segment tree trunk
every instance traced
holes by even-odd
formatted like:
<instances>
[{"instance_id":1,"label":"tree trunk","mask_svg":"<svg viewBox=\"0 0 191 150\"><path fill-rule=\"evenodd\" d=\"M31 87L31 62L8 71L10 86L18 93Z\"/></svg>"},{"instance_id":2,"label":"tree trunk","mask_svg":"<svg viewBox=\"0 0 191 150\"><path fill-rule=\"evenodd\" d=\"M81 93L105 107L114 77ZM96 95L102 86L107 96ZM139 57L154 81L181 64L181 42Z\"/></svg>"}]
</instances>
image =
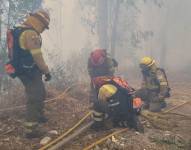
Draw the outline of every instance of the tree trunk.
<instances>
[{"instance_id":1,"label":"tree trunk","mask_svg":"<svg viewBox=\"0 0 191 150\"><path fill-rule=\"evenodd\" d=\"M165 68L166 66L166 62L167 64L166 60L167 52L167 35L168 27L169 21L168 23L169 17L168 19L169 14L168 5L166 6L165 15L161 29L161 46L162 44L161 50L159 56L160 64L162 68Z\"/></svg>"},{"instance_id":2,"label":"tree trunk","mask_svg":"<svg viewBox=\"0 0 191 150\"><path fill-rule=\"evenodd\" d=\"M162 46L160 54L160 66L163 68L165 68L166 64L166 60L167 50L166 39L166 35L165 33L163 37L165 38L163 39L162 40L162 44L161 42Z\"/></svg>"},{"instance_id":3,"label":"tree trunk","mask_svg":"<svg viewBox=\"0 0 191 150\"><path fill-rule=\"evenodd\" d=\"M117 32L117 28L119 15L120 3L120 1L118 0L116 0L116 3L114 8L116 8L112 11L114 11L114 17L112 21L111 36L111 55L114 57L115 56L116 48Z\"/></svg>"},{"instance_id":4,"label":"tree trunk","mask_svg":"<svg viewBox=\"0 0 191 150\"><path fill-rule=\"evenodd\" d=\"M1 6L3 5L1 5L0 4L0 54L2 53L2 15L3 11L2 13L2 7ZM3 59L1 55L0 56L0 92L1 92L2 82L2 69L1 69L3 66L2 67L3 62L2 58ZM2 1L3 0L0 0L0 3L2 4Z\"/></svg>"},{"instance_id":5,"label":"tree trunk","mask_svg":"<svg viewBox=\"0 0 191 150\"><path fill-rule=\"evenodd\" d=\"M98 13L98 35L99 47L102 48L108 49L108 0L99 0L97 1Z\"/></svg>"}]
</instances>

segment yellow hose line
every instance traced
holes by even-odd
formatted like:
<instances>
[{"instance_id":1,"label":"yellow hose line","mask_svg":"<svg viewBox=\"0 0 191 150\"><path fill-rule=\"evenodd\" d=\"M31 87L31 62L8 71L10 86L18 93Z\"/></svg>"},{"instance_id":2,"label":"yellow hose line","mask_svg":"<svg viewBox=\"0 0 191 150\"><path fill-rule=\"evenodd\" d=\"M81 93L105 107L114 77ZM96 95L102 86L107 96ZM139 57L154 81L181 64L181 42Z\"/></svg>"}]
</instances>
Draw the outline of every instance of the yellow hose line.
<instances>
[{"instance_id":1,"label":"yellow hose line","mask_svg":"<svg viewBox=\"0 0 191 150\"><path fill-rule=\"evenodd\" d=\"M183 103L174 107L163 112L163 113L167 113L176 109L188 103L190 103L190 101L187 101Z\"/></svg>"},{"instance_id":2,"label":"yellow hose line","mask_svg":"<svg viewBox=\"0 0 191 150\"><path fill-rule=\"evenodd\" d=\"M95 142L83 149L84 150L89 150L99 144L103 142L114 135L118 134L127 130L128 129L122 129L120 130L119 130L101 139ZM186 101L188 102L185 102L168 110L167 110L162 113L167 113L176 109L188 103L190 103L190 101Z\"/></svg>"},{"instance_id":3,"label":"yellow hose line","mask_svg":"<svg viewBox=\"0 0 191 150\"><path fill-rule=\"evenodd\" d=\"M57 99L63 96L65 96L65 94L73 87L69 87L65 90L63 91L65 92L63 92L59 95L54 98L45 100L44 103L49 103L56 100ZM8 108L2 109L1 108L0 112L9 111L17 109L22 109L26 107L26 105L22 105L18 106Z\"/></svg>"},{"instance_id":4,"label":"yellow hose line","mask_svg":"<svg viewBox=\"0 0 191 150\"><path fill-rule=\"evenodd\" d=\"M189 119L191 119L191 118L190 114L184 114L179 112L177 113L172 113L168 112L168 114L177 115L188 118Z\"/></svg>"},{"instance_id":5,"label":"yellow hose line","mask_svg":"<svg viewBox=\"0 0 191 150\"><path fill-rule=\"evenodd\" d=\"M50 99L48 99L44 102L47 103L52 102L53 101L64 96L65 96L66 93L73 87L77 85L78 84L74 84L64 90L64 92L54 98Z\"/></svg>"},{"instance_id":6,"label":"yellow hose line","mask_svg":"<svg viewBox=\"0 0 191 150\"><path fill-rule=\"evenodd\" d=\"M54 140L48 144L39 149L40 150L45 150L49 148L56 143L61 140L70 133L77 128L80 124L84 122L84 120L90 116L92 112L88 112L81 120L66 132Z\"/></svg>"},{"instance_id":7,"label":"yellow hose line","mask_svg":"<svg viewBox=\"0 0 191 150\"><path fill-rule=\"evenodd\" d=\"M82 150L89 150L95 146L102 143L103 142L113 136L119 134L128 130L128 128L124 128L126 129L121 129L112 133L107 136L103 138L102 138L94 143L93 143Z\"/></svg>"}]
</instances>

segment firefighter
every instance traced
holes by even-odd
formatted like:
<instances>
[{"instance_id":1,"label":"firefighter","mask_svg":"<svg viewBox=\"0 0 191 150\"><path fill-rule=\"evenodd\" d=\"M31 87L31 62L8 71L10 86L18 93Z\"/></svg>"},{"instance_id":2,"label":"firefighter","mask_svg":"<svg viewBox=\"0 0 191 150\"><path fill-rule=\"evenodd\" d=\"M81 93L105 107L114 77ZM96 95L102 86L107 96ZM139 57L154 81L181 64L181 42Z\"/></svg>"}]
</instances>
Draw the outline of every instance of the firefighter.
<instances>
[{"instance_id":1,"label":"firefighter","mask_svg":"<svg viewBox=\"0 0 191 150\"><path fill-rule=\"evenodd\" d=\"M91 79L91 85L90 83L91 88L90 97L90 101L92 101L96 100L95 92L96 92L93 86L92 82L94 78L101 76L113 76L116 68L118 66L118 62L113 58L106 52L106 49L95 49L93 52L92 51L88 60L88 67L87 67L89 75Z\"/></svg>"},{"instance_id":2,"label":"firefighter","mask_svg":"<svg viewBox=\"0 0 191 150\"><path fill-rule=\"evenodd\" d=\"M119 77L99 77L98 76L97 81L94 82L95 86L99 89L97 95L98 100L94 102L93 111L93 117L94 123L91 128L98 130L104 127L104 126L107 122L111 121L114 127L128 127L133 128L140 132L143 132L143 127L140 122L138 118L138 114L140 113L142 102L140 98L135 98L134 95L134 89L129 86L127 82Z\"/></svg>"},{"instance_id":3,"label":"firefighter","mask_svg":"<svg viewBox=\"0 0 191 150\"><path fill-rule=\"evenodd\" d=\"M45 117L43 112L45 96L46 95L45 91L45 87L42 78L43 74L46 82L51 79L51 75L48 67L43 59L41 47L42 43L41 38L41 34L45 29L49 29L49 24L50 20L48 12L43 10L39 10L33 13L32 13L27 17L25 22L20 26L19 26L14 29L14 50L16 54L14 59L17 59L19 66L20 70L17 76L21 81L24 86L27 97L26 121L24 124L26 128L26 136L29 138L33 138L39 136L40 131L39 133L38 129L39 123L43 123L47 122L47 118Z\"/></svg>"},{"instance_id":4,"label":"firefighter","mask_svg":"<svg viewBox=\"0 0 191 150\"><path fill-rule=\"evenodd\" d=\"M108 53L107 53L105 49L97 49L95 50L91 53L89 58L88 61L88 71L91 78L97 77L100 76L110 76L114 75L115 69L118 65L117 61L113 58L110 57Z\"/></svg>"},{"instance_id":5,"label":"firefighter","mask_svg":"<svg viewBox=\"0 0 191 150\"><path fill-rule=\"evenodd\" d=\"M153 112L161 111L162 108L166 107L165 97L166 98L170 96L170 89L169 87L167 78L164 69L160 68L157 67L154 59L150 57L143 57L140 62L140 66L143 78L142 85L141 89L136 92L136 94L137 96L142 98L145 103L144 107L147 109L150 109L150 111L155 111Z\"/></svg>"}]
</instances>

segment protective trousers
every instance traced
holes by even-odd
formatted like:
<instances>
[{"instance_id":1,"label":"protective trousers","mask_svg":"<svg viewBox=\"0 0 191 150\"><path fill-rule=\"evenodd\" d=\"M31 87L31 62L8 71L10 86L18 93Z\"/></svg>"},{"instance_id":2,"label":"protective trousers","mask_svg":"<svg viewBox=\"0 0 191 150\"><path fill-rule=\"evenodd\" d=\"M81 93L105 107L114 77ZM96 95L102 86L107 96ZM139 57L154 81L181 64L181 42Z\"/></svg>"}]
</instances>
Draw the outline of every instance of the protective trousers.
<instances>
[{"instance_id":1,"label":"protective trousers","mask_svg":"<svg viewBox=\"0 0 191 150\"><path fill-rule=\"evenodd\" d=\"M143 88L135 92L136 97L140 97L144 102L144 108L146 109L150 109L150 105L153 104L161 105L161 109L162 108L162 104L165 102L164 99L163 97L163 99L159 98L159 92L156 90L150 90L146 88ZM160 109L159 107L158 109Z\"/></svg>"},{"instance_id":2,"label":"protective trousers","mask_svg":"<svg viewBox=\"0 0 191 150\"><path fill-rule=\"evenodd\" d=\"M44 106L44 102L43 102L45 98L46 92L45 94L45 89L44 84L42 80L42 75L38 68L34 68L30 73L26 73L22 75L19 76L19 78L23 84L24 85L27 98L27 108L26 117L26 121L31 122L37 122L42 118L40 117L44 117L43 110Z\"/></svg>"},{"instance_id":3,"label":"protective trousers","mask_svg":"<svg viewBox=\"0 0 191 150\"><path fill-rule=\"evenodd\" d=\"M144 102L146 105L149 105L150 102L158 101L158 92L153 90L153 91L146 88L142 88L142 89L137 90L135 94L137 96L135 97L140 97Z\"/></svg>"}]
</instances>

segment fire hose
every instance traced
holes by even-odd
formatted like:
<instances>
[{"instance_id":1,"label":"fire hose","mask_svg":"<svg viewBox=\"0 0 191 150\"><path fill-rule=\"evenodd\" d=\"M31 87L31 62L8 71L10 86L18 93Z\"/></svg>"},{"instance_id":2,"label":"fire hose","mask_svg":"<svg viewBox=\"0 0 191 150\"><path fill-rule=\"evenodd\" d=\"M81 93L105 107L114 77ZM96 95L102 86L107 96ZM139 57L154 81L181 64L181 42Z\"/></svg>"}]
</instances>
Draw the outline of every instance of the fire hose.
<instances>
[{"instance_id":1,"label":"fire hose","mask_svg":"<svg viewBox=\"0 0 191 150\"><path fill-rule=\"evenodd\" d=\"M57 138L53 141L38 150L55 150L59 148L77 136L88 128L93 124L93 121L92 121L85 125L81 128L79 129L68 137L65 136L67 136L83 123L91 114L91 112L90 112L84 116L81 120L70 129L66 132ZM88 146L83 149L84 150L89 150L97 145L98 145L115 135L119 134L128 130L127 128L123 129L120 129L110 134L105 137L104 137ZM162 114L166 114L180 107L185 105L186 104L190 102L188 101L187 101L170 109L163 112Z\"/></svg>"},{"instance_id":2,"label":"fire hose","mask_svg":"<svg viewBox=\"0 0 191 150\"><path fill-rule=\"evenodd\" d=\"M73 131L87 119L91 114L91 112L88 112L81 120L66 132L54 140L48 144L39 149L40 150L46 150L50 148L51 147L56 146L56 148L59 141L60 141L69 134ZM59 145L58 148L60 145L59 143Z\"/></svg>"},{"instance_id":3,"label":"fire hose","mask_svg":"<svg viewBox=\"0 0 191 150\"><path fill-rule=\"evenodd\" d=\"M75 86L79 84L74 84L64 90L64 92L63 92L54 98L49 99L45 100L45 103L50 103L60 98L62 98ZM0 113L8 111L14 111L12 110L22 109L26 107L26 105L19 105L21 106L9 107L11 108L0 109Z\"/></svg>"},{"instance_id":4,"label":"fire hose","mask_svg":"<svg viewBox=\"0 0 191 150\"><path fill-rule=\"evenodd\" d=\"M84 148L83 150L89 150L96 146L97 145L98 145L110 138L115 135L119 134L128 130L126 127L125 129L121 129L112 133L105 137L100 139L101 140L99 140ZM167 110L161 113L165 114L170 113L170 112L183 106L186 104L190 103L190 101L186 101L188 102L185 102L172 108ZM183 115L182 113L181 115Z\"/></svg>"}]
</instances>

